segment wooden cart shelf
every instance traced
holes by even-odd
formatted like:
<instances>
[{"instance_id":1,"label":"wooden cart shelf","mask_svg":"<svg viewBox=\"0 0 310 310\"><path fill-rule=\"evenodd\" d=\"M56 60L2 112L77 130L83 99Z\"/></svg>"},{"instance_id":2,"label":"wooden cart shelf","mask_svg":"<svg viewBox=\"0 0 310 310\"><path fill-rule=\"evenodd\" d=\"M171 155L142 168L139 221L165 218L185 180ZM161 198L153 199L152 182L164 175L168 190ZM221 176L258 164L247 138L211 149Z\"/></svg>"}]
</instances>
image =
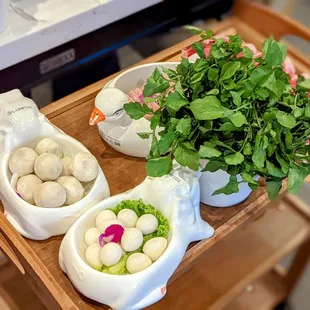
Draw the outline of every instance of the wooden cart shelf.
<instances>
[{"instance_id":1,"label":"wooden cart shelf","mask_svg":"<svg viewBox=\"0 0 310 310\"><path fill-rule=\"evenodd\" d=\"M288 295L292 289L301 270L297 265L304 265L309 253L309 215L307 208L295 198L288 198L284 192L282 202L267 206L269 202L265 188L261 187L244 202L231 208L214 208L202 205L201 210L202 217L217 230L214 237L190 245L181 263L171 279L167 295L162 301L150 307L150 309L183 309L187 304L189 309L247 309L268 309ZM32 286L37 294L50 309L109 309L107 307L91 301L76 291L69 280L61 271L58 264L58 251L63 236L54 237L44 241L33 241L21 237L10 224L0 211L0 246ZM81 142L95 155L108 180L112 195L123 192L139 184L145 177L145 161L120 154L103 142L96 128L88 126L88 120L94 105L94 98L100 90L114 75L90 86L46 107L41 110L54 124L65 132ZM238 15L227 19L215 26L213 30L217 34L231 34L240 33L245 41L260 46L265 38L265 34L253 28L246 14L241 8ZM180 49L198 40L196 35L139 63L170 61L176 61L181 59ZM297 247L301 247L300 252L287 275L277 273L271 269L281 257ZM289 53L300 73L310 71L310 60L295 49L289 47ZM255 288L251 292L243 290L251 283ZM262 301L263 305L255 308ZM308 241L308 249L304 244Z\"/></svg>"}]
</instances>

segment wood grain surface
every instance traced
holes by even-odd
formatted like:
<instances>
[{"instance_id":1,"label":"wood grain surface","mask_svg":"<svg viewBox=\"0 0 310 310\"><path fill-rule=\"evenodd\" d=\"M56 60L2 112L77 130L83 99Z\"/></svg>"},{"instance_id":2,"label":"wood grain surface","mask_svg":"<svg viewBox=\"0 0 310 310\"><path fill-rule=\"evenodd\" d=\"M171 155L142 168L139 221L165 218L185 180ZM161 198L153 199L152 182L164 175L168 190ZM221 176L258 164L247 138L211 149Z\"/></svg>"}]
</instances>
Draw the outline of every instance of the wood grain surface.
<instances>
[{"instance_id":1,"label":"wood grain surface","mask_svg":"<svg viewBox=\"0 0 310 310\"><path fill-rule=\"evenodd\" d=\"M43 113L49 118L52 123L85 145L96 157L106 176L109 183L112 195L123 192L139 184L145 177L145 160L131 157L118 153L110 147L101 139L97 129L88 125L89 117L94 106L94 98L98 91L114 76L112 76L87 87L42 109ZM0 230L14 251L32 281L37 286L44 286L47 299L53 297L62 309L106 309L107 307L95 303L84 297L74 289L68 278L63 274L58 265L58 251L63 236L54 237L44 241L35 241L22 238L12 227L8 222L2 212L0 212ZM254 219L264 210L269 202L265 189L261 187L244 202L239 205L229 208L214 208L201 205L201 216L212 226L216 229L215 237L191 245L178 269L172 278L171 283L176 280L184 273L194 266L199 258L208 250L229 234L245 223ZM227 34L240 33L245 41L260 45L266 37L246 24L237 17L233 17L218 24L214 29L216 33L223 33ZM191 45L198 37L192 37L143 61L142 63L161 61L167 61L181 59L180 48ZM310 71L310 62L303 61L291 54L298 71Z\"/></svg>"}]
</instances>

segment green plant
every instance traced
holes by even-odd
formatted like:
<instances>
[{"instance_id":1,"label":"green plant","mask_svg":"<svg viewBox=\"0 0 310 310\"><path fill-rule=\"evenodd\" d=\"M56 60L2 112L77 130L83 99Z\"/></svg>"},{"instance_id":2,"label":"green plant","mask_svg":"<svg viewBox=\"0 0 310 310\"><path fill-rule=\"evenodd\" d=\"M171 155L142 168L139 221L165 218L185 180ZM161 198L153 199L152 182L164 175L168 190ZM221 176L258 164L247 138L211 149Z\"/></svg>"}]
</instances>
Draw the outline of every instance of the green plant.
<instances>
[{"instance_id":1,"label":"green plant","mask_svg":"<svg viewBox=\"0 0 310 310\"><path fill-rule=\"evenodd\" d=\"M203 171L213 172L222 169L228 172L231 176L228 184L213 194L231 194L239 191L236 175L241 174L243 181L248 183L251 188L256 189L259 183L253 177L259 175L265 178L269 196L272 200L279 192L284 178L288 177L288 190L295 194L309 173L310 146L305 143L310 137L310 101L307 93L310 89L310 81L300 76L294 89L290 84L288 75L282 70L282 64L286 56L285 46L271 38L265 41L262 47L262 56L253 60L253 52L247 46L243 47L242 38L238 35L229 36L229 40L214 37L211 31L201 33L202 38L211 40L210 56L205 56L203 42L196 42L193 47L200 57L194 64L183 58L175 70L156 68L144 87L144 103L157 101L161 109L154 112L146 106L136 102L125 104L125 109L131 118L138 119L147 114L153 114L150 120L153 133L140 133L141 138L153 137L146 169L149 176L157 177L171 172L173 157L178 163L198 171L200 158L209 160ZM158 125L161 129L158 140L154 132Z\"/></svg>"}]
</instances>

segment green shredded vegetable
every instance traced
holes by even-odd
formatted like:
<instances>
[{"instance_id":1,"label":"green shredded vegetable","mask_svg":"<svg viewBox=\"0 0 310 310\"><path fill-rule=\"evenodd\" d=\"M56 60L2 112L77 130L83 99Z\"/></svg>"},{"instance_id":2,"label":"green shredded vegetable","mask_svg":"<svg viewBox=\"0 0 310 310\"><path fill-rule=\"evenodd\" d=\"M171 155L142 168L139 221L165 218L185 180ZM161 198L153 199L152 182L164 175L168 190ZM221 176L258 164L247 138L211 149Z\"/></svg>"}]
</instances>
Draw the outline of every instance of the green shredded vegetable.
<instances>
[{"instance_id":1,"label":"green shredded vegetable","mask_svg":"<svg viewBox=\"0 0 310 310\"><path fill-rule=\"evenodd\" d=\"M124 200L113 208L109 209L117 215L121 210L126 209L131 209L137 214L138 218L145 214L152 214L157 218L158 222L158 226L157 230L153 233L148 235L145 235L143 239L143 243L140 248L135 251L126 253L120 260L118 263L112 266L108 267L104 265L97 270L107 274L120 275L124 275L129 274L126 268L126 262L129 256L134 253L141 253L143 246L145 242L153 238L158 237L165 237L167 240L170 228L169 221L163 216L161 212L148 203L148 205L143 203L142 200Z\"/></svg>"}]
</instances>

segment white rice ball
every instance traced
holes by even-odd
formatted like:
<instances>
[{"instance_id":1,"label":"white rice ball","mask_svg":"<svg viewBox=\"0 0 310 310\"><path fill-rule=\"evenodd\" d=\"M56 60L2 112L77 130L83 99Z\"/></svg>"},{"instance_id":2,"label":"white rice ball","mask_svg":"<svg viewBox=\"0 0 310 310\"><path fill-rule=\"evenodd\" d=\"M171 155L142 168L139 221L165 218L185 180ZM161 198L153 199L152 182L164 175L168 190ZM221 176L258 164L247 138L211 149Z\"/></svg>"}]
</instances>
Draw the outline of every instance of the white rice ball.
<instances>
[{"instance_id":1,"label":"white rice ball","mask_svg":"<svg viewBox=\"0 0 310 310\"><path fill-rule=\"evenodd\" d=\"M139 229L135 228L127 228L124 232L121 239L121 244L123 249L127 252L135 251L136 250L142 245L143 241L143 237L142 233Z\"/></svg>"},{"instance_id":2,"label":"white rice ball","mask_svg":"<svg viewBox=\"0 0 310 310\"><path fill-rule=\"evenodd\" d=\"M38 154L32 149L28 147L24 147L17 149L12 155L9 161L9 167L10 171L14 174L15 173L19 176L23 176L25 175L32 174L34 170L34 164L38 157Z\"/></svg>"},{"instance_id":3,"label":"white rice ball","mask_svg":"<svg viewBox=\"0 0 310 310\"><path fill-rule=\"evenodd\" d=\"M82 153L77 153L72 159L72 161L69 167L69 169L72 175L82 182L89 182L93 180L97 177L98 171L98 163L96 159L92 154L85 152L80 152Z\"/></svg>"},{"instance_id":4,"label":"white rice ball","mask_svg":"<svg viewBox=\"0 0 310 310\"><path fill-rule=\"evenodd\" d=\"M152 263L151 259L145 254L141 253L135 253L131 255L130 255L127 260L126 263L126 269L132 274L139 272L145 269L151 265Z\"/></svg>"},{"instance_id":5,"label":"white rice ball","mask_svg":"<svg viewBox=\"0 0 310 310\"><path fill-rule=\"evenodd\" d=\"M100 268L102 265L102 263L100 259L100 254L101 248L99 244L94 243L89 246L88 247L85 252L85 258L89 265L93 267L94 268Z\"/></svg>"},{"instance_id":6,"label":"white rice ball","mask_svg":"<svg viewBox=\"0 0 310 310\"><path fill-rule=\"evenodd\" d=\"M70 173L69 167L72 161L72 158L68 156L66 156L61 159L61 160L63 168L61 173L60 176L71 176L71 171Z\"/></svg>"},{"instance_id":7,"label":"white rice ball","mask_svg":"<svg viewBox=\"0 0 310 310\"><path fill-rule=\"evenodd\" d=\"M97 223L96 225L100 230L103 234L107 228L108 227L115 224L122 225L120 226L124 227L123 224L123 223L116 219L108 219Z\"/></svg>"},{"instance_id":8,"label":"white rice ball","mask_svg":"<svg viewBox=\"0 0 310 310\"><path fill-rule=\"evenodd\" d=\"M104 210L102 211L96 216L95 223L96 226L99 227L101 222L105 221L106 220L112 219L116 219L116 217L115 213L110 210Z\"/></svg>"},{"instance_id":9,"label":"white rice ball","mask_svg":"<svg viewBox=\"0 0 310 310\"><path fill-rule=\"evenodd\" d=\"M136 224L136 228L137 228L144 234L142 235L147 235L152 233L155 232L158 227L158 221L156 217L154 215L150 214L143 214L138 220Z\"/></svg>"},{"instance_id":10,"label":"white rice ball","mask_svg":"<svg viewBox=\"0 0 310 310\"><path fill-rule=\"evenodd\" d=\"M99 243L99 237L101 233L99 229L97 227L93 227L89 229L88 229L85 234L84 239L87 246L89 246L94 243L100 244Z\"/></svg>"},{"instance_id":11,"label":"white rice ball","mask_svg":"<svg viewBox=\"0 0 310 310\"><path fill-rule=\"evenodd\" d=\"M43 183L36 175L32 174L30 175L22 176L17 182L17 187L16 185L17 192L21 195L22 199L31 204L34 204L34 192L38 186L39 186Z\"/></svg>"},{"instance_id":12,"label":"white rice ball","mask_svg":"<svg viewBox=\"0 0 310 310\"><path fill-rule=\"evenodd\" d=\"M105 266L109 267L118 263L122 256L122 250L120 245L116 243L112 242L105 244L102 248L100 252L100 257L101 261Z\"/></svg>"},{"instance_id":13,"label":"white rice ball","mask_svg":"<svg viewBox=\"0 0 310 310\"><path fill-rule=\"evenodd\" d=\"M117 218L123 223L125 228L135 227L137 222L138 218L137 214L132 210L130 209L123 209L118 213Z\"/></svg>"},{"instance_id":14,"label":"white rice ball","mask_svg":"<svg viewBox=\"0 0 310 310\"><path fill-rule=\"evenodd\" d=\"M60 158L53 154L47 153L43 153L45 154L40 155L35 162L34 167L35 174L42 180L45 181L52 181L58 178L59 177L62 170L62 164Z\"/></svg>"},{"instance_id":15,"label":"white rice ball","mask_svg":"<svg viewBox=\"0 0 310 310\"><path fill-rule=\"evenodd\" d=\"M65 203L66 199L66 192L64 188L62 186L55 182L48 181L38 186L34 192L34 198L35 204L39 207L50 208L54 208L62 206Z\"/></svg>"},{"instance_id":16,"label":"white rice ball","mask_svg":"<svg viewBox=\"0 0 310 310\"><path fill-rule=\"evenodd\" d=\"M152 261L156 261L165 251L167 247L168 244L167 239L166 239L162 237L157 237L149 240L144 244L143 249L143 253L144 253L150 257Z\"/></svg>"},{"instance_id":17,"label":"white rice ball","mask_svg":"<svg viewBox=\"0 0 310 310\"><path fill-rule=\"evenodd\" d=\"M75 178L72 176L62 176L57 179L56 182L62 186L65 189L66 193L66 199L65 203L66 205L70 205L75 203L82 199L84 195L84 189L80 182Z\"/></svg>"},{"instance_id":18,"label":"white rice ball","mask_svg":"<svg viewBox=\"0 0 310 310\"><path fill-rule=\"evenodd\" d=\"M63 151L59 144L56 142L48 138L44 138L38 143L35 149L36 152L40 155L44 154L45 153L50 153L55 155L60 158L63 156Z\"/></svg>"}]
</instances>

